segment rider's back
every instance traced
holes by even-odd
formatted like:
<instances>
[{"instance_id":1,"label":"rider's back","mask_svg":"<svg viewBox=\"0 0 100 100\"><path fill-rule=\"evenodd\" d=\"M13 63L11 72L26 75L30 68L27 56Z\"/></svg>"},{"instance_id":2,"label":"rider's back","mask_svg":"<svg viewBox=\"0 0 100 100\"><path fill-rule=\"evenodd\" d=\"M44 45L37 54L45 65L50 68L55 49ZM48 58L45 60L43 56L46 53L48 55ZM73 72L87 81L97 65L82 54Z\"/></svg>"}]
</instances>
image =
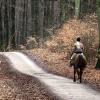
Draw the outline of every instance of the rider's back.
<instances>
[{"instance_id":1,"label":"rider's back","mask_svg":"<svg viewBox=\"0 0 100 100\"><path fill-rule=\"evenodd\" d=\"M75 47L74 52L77 53L82 53L84 48L83 44L81 42L77 41L74 45L74 49Z\"/></svg>"}]
</instances>

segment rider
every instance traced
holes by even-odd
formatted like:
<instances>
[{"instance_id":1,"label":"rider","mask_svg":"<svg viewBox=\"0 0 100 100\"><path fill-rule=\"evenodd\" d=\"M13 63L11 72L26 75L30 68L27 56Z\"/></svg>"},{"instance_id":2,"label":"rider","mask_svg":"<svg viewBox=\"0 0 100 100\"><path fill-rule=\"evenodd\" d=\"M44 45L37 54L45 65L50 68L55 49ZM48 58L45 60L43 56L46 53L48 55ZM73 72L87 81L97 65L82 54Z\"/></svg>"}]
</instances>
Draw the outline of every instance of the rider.
<instances>
[{"instance_id":1,"label":"rider","mask_svg":"<svg viewBox=\"0 0 100 100\"><path fill-rule=\"evenodd\" d=\"M83 53L84 47L84 45L80 42L81 40L79 36L74 44L73 56L72 54L71 58L70 65L73 65L75 61L75 58L78 53L82 53L81 54L86 62L86 59Z\"/></svg>"}]
</instances>

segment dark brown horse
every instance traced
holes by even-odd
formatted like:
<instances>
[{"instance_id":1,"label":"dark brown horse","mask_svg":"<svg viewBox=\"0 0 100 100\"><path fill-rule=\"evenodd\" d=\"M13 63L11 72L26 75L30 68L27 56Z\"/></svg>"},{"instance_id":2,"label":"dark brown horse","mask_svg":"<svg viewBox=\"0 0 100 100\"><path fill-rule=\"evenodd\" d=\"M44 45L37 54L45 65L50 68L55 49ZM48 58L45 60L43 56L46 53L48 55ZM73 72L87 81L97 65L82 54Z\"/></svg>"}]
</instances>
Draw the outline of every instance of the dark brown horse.
<instances>
[{"instance_id":1,"label":"dark brown horse","mask_svg":"<svg viewBox=\"0 0 100 100\"><path fill-rule=\"evenodd\" d=\"M80 53L79 52L76 56L75 61L73 65L74 69L74 77L73 81L76 82L76 73L77 73L79 81L80 81L81 84L82 80L82 75L87 63L86 60L87 59L84 59L83 55Z\"/></svg>"}]
</instances>

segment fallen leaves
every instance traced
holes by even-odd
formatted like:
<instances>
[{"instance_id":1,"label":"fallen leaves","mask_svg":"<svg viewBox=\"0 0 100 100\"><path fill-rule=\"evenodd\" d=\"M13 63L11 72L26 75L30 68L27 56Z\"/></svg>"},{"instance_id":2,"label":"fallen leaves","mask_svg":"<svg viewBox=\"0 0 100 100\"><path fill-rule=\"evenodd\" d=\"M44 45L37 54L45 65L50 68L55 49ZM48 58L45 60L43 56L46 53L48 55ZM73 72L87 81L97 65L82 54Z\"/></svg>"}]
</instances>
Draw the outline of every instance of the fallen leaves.
<instances>
[{"instance_id":1,"label":"fallen leaves","mask_svg":"<svg viewBox=\"0 0 100 100\"><path fill-rule=\"evenodd\" d=\"M91 53L89 49L87 48L90 48L97 49L98 45L98 29L97 18L95 14L90 14L92 15L86 15L82 20L78 20L72 19L68 21L63 25L61 29L58 29L56 34L53 35L51 40L49 40L46 42L45 43L46 47L49 49L50 49L51 52L56 52L54 53L59 52L57 53L63 52L70 56L70 54L73 44L75 41L78 35L79 36L80 36L82 41L86 46L85 45L86 50L85 51L87 52L88 56L92 54L89 53ZM93 53L94 55L91 56L95 57L95 54Z\"/></svg>"}]
</instances>

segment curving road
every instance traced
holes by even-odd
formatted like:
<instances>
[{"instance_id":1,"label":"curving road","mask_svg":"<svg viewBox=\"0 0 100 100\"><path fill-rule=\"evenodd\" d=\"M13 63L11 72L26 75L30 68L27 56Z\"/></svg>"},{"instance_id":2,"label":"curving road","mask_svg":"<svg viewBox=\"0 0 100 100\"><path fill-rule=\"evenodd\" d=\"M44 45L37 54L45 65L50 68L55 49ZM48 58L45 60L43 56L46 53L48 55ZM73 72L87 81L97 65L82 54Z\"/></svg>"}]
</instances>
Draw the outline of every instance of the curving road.
<instances>
[{"instance_id":1,"label":"curving road","mask_svg":"<svg viewBox=\"0 0 100 100\"><path fill-rule=\"evenodd\" d=\"M19 52L2 52L4 53L0 53L1 54L5 55L9 60L10 61L12 66L15 70L16 72L16 70L22 73L33 76L37 78L47 86L48 88L49 89L60 98L62 99L60 100L100 100L100 93L99 93L96 91L90 88L89 87L82 84L73 83L73 81L69 79L59 76L51 74L49 74L39 67L35 62L31 60L25 55Z\"/></svg>"}]
</instances>

